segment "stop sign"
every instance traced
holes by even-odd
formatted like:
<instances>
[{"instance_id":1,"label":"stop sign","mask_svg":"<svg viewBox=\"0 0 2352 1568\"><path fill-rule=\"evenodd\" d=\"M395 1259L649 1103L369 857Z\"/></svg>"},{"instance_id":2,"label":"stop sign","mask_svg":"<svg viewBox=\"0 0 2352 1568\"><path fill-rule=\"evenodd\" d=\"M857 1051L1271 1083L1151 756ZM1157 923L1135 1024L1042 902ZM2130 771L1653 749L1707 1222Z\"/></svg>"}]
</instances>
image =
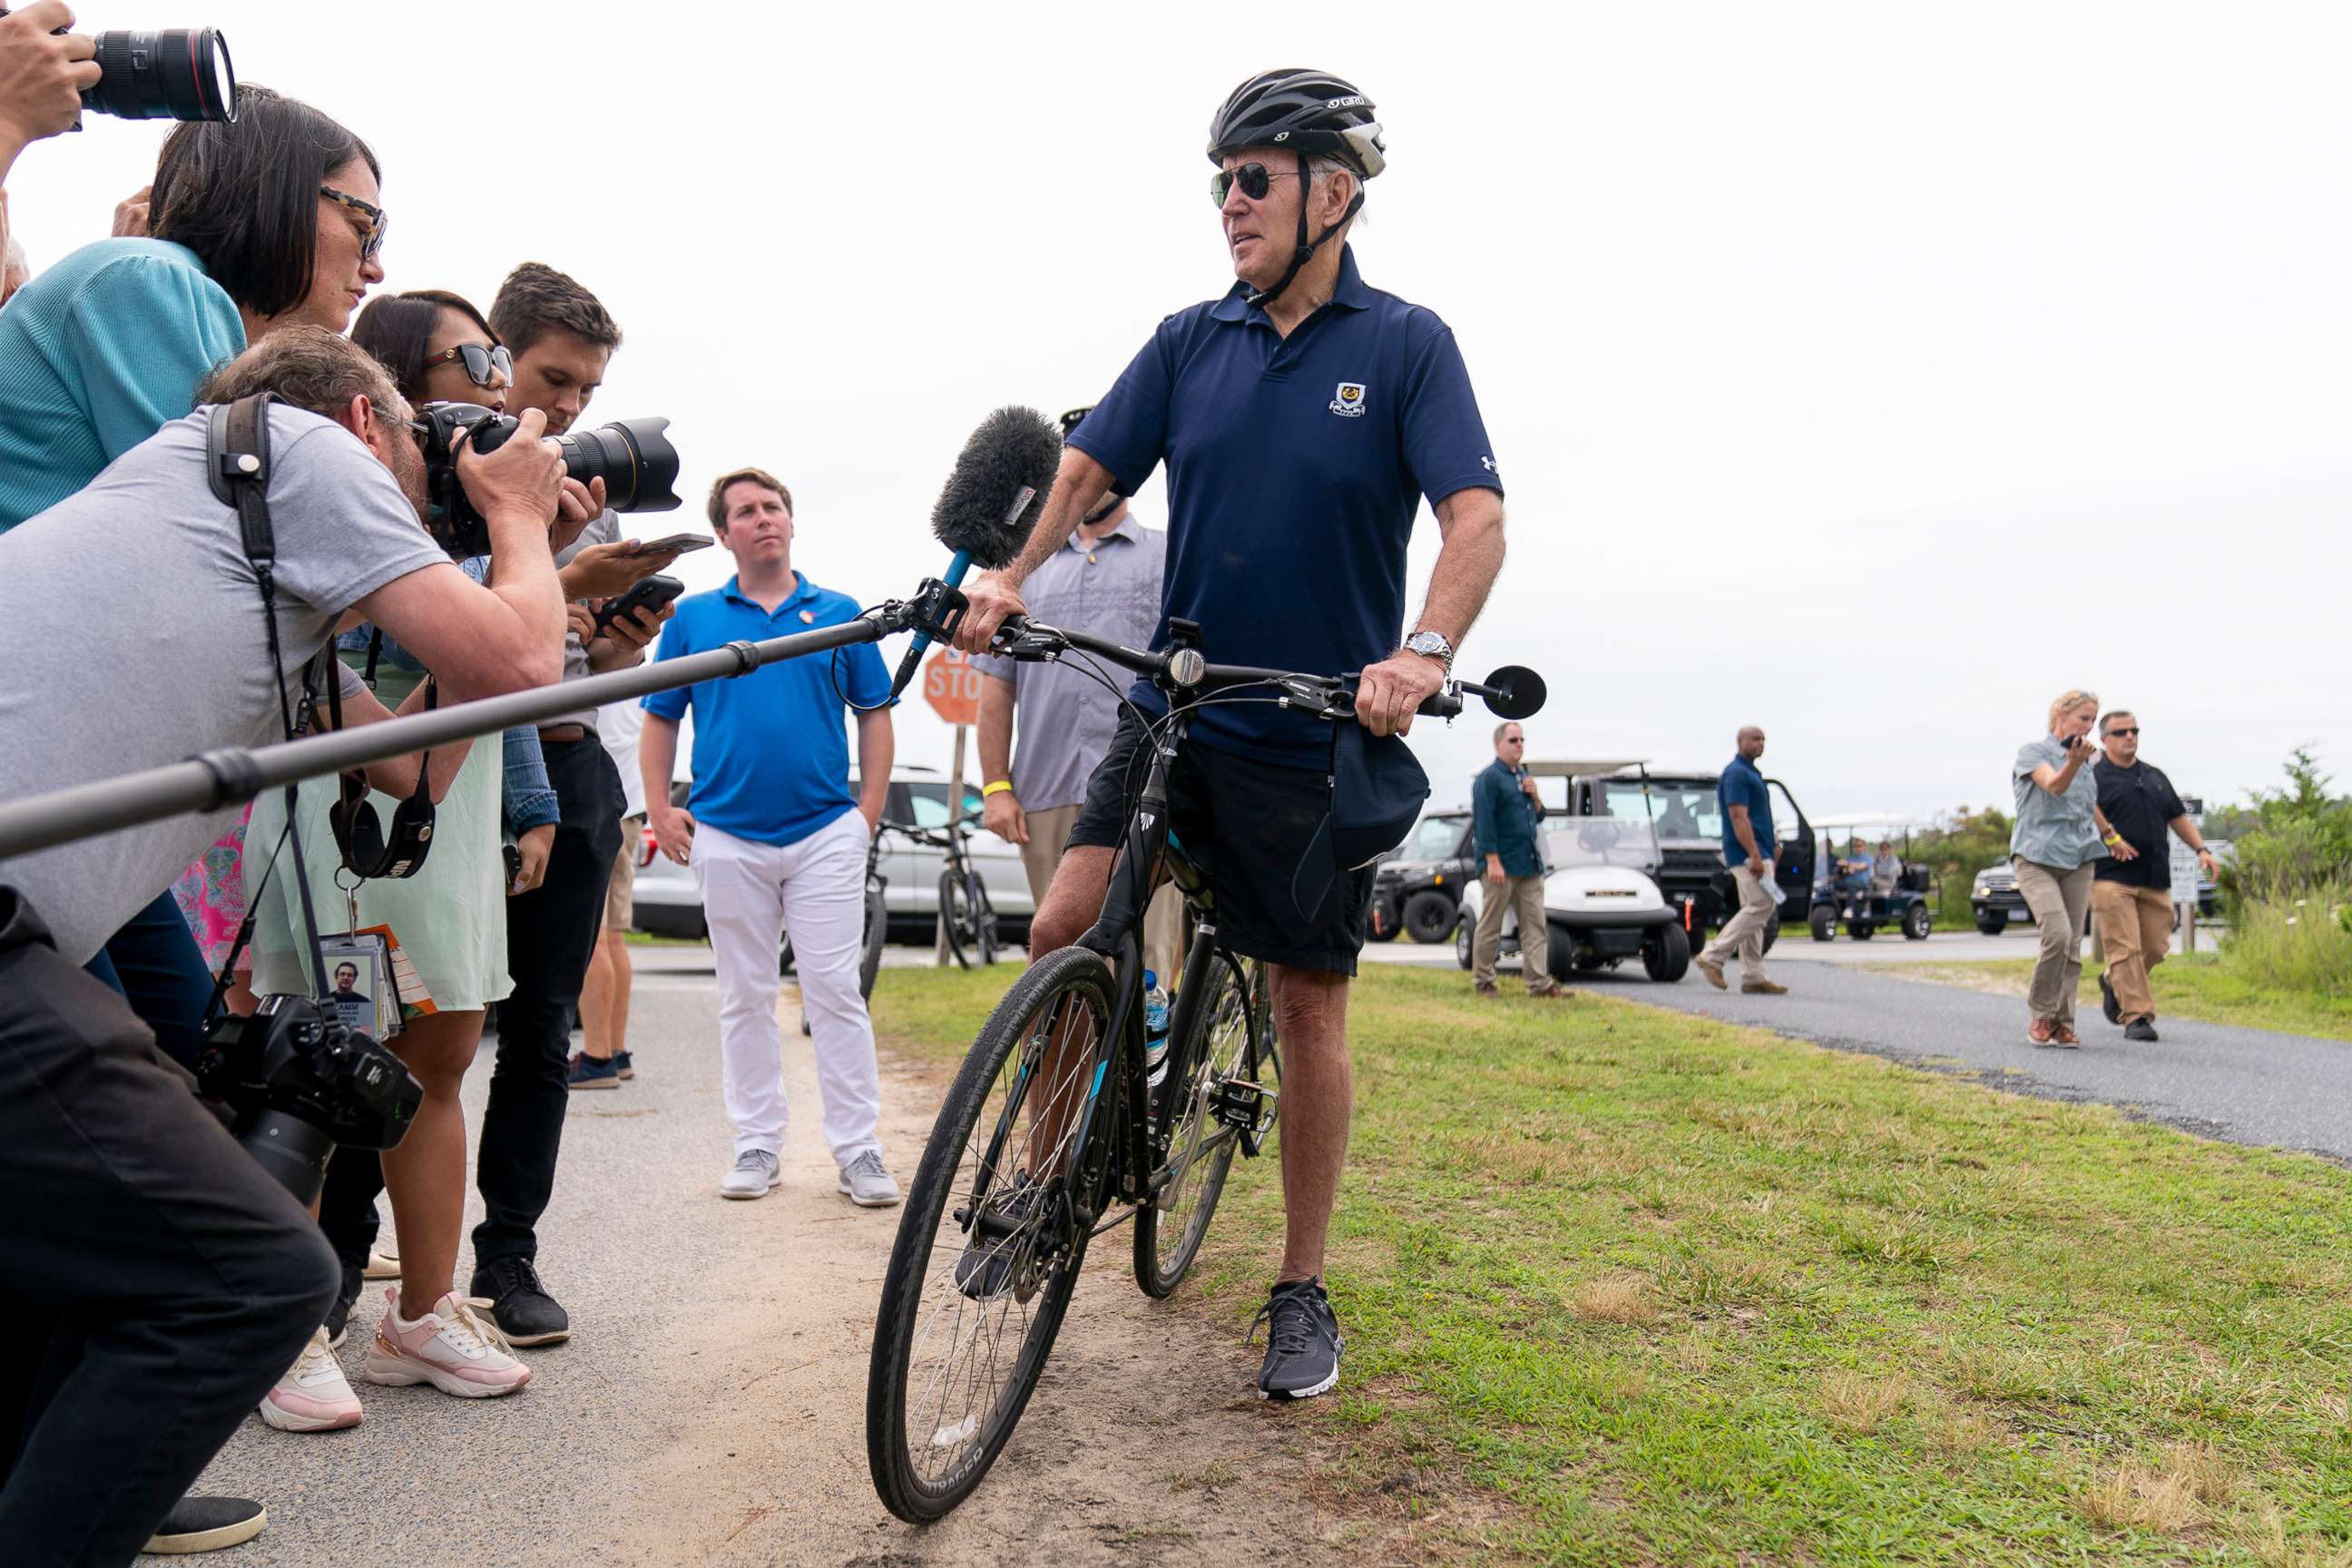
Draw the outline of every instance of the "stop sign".
<instances>
[{"instance_id":1,"label":"stop sign","mask_svg":"<svg viewBox=\"0 0 2352 1568\"><path fill-rule=\"evenodd\" d=\"M976 725L982 678L967 655L954 649L943 647L926 662L922 693L929 705L943 721L953 725Z\"/></svg>"}]
</instances>

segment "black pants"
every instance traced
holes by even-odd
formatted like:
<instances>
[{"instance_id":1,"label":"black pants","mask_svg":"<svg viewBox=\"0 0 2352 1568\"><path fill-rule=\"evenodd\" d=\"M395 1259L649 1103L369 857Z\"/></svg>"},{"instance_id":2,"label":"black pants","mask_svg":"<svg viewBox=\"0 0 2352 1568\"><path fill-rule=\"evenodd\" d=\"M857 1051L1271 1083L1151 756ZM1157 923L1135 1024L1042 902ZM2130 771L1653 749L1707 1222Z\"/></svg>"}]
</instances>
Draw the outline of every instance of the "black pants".
<instances>
[{"instance_id":1,"label":"black pants","mask_svg":"<svg viewBox=\"0 0 2352 1568\"><path fill-rule=\"evenodd\" d=\"M26 1564L126 1564L299 1352L333 1301L335 1279L327 1247L299 1206L228 1135L116 993L58 955L38 919L12 889L0 893L0 1558Z\"/></svg>"},{"instance_id":2,"label":"black pants","mask_svg":"<svg viewBox=\"0 0 2352 1568\"><path fill-rule=\"evenodd\" d=\"M609 879L620 847L620 821L625 803L616 769L600 742L593 737L543 746L549 780L558 795L561 815L541 885L508 901L508 953L513 992L499 1007L495 1062L479 1141L477 1180L487 1215L472 1234L477 1268L506 1257L536 1258L535 1226L550 1201L569 1095L567 1074L572 1019L601 928Z\"/></svg>"}]
</instances>

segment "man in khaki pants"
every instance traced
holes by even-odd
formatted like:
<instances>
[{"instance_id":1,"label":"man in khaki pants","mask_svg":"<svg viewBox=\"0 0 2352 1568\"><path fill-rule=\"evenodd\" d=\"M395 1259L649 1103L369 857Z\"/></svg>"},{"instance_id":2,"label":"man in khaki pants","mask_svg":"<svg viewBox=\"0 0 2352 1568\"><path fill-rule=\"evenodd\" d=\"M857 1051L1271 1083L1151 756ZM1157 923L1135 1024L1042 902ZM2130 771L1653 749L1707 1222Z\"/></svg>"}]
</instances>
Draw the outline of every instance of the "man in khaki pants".
<instances>
[{"instance_id":1,"label":"man in khaki pants","mask_svg":"<svg viewBox=\"0 0 2352 1568\"><path fill-rule=\"evenodd\" d=\"M2166 774L2138 759L2139 724L2135 714L2118 709L2099 721L2103 757L2092 769L2097 790L2096 817L2108 855L2095 865L2091 901L2107 961L2100 978L2104 1016L2136 1043L2158 1040L2149 972L2168 956L2173 918L2167 831L2178 834L2198 855L2207 876L2214 874L2217 864Z\"/></svg>"},{"instance_id":2,"label":"man in khaki pants","mask_svg":"<svg viewBox=\"0 0 2352 1568\"><path fill-rule=\"evenodd\" d=\"M976 734L983 781L983 827L1020 848L1034 899L1042 905L1085 799L1087 782L1110 746L1128 676L1109 670L1110 685L1097 678L1086 655L1047 663L1020 662L982 655L972 662L983 677ZM1049 626L1092 633L1137 648L1149 647L1160 616L1166 534L1134 521L1125 498L1113 492L1097 512L1082 521L1065 547L1030 576L1023 589L1029 615ZM1145 964L1172 991L1181 959L1181 898L1173 886L1162 886L1150 902L1140 935ZM1081 407L1061 416L1066 438L1088 411Z\"/></svg>"},{"instance_id":3,"label":"man in khaki pants","mask_svg":"<svg viewBox=\"0 0 2352 1568\"><path fill-rule=\"evenodd\" d=\"M1696 965L1716 989L1728 989L1721 965L1736 952L1740 959L1743 994L1784 994L1786 987L1769 979L1763 966L1763 935L1780 901L1772 853L1775 839L1765 781L1755 764L1766 746L1762 729L1747 725L1737 736L1737 754L1718 779L1718 801L1724 819L1723 848L1740 906L1712 942L1696 956Z\"/></svg>"},{"instance_id":4,"label":"man in khaki pants","mask_svg":"<svg viewBox=\"0 0 2352 1568\"><path fill-rule=\"evenodd\" d=\"M1473 946L1474 993L1482 997L1499 997L1495 971L1506 910L1517 910L1524 976L1531 996L1546 997L1561 992L1549 971L1548 923L1543 898L1544 868L1535 826L1545 814L1534 781L1523 764L1525 740L1520 724L1507 721L1495 731L1496 761L1475 777L1473 793L1474 846L1482 858L1484 884Z\"/></svg>"}]
</instances>

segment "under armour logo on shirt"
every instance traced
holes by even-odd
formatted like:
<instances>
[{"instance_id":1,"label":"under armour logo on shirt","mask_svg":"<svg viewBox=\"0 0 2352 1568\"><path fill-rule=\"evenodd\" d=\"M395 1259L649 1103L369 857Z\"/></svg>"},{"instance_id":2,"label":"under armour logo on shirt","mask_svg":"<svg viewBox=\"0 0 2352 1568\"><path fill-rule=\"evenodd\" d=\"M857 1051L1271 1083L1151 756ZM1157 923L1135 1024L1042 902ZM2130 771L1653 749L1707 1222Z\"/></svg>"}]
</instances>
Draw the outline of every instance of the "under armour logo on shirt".
<instances>
[{"instance_id":1,"label":"under armour logo on shirt","mask_svg":"<svg viewBox=\"0 0 2352 1568\"><path fill-rule=\"evenodd\" d=\"M1482 456L1481 461L1484 468L1490 472L1496 471L1496 466L1491 456Z\"/></svg>"}]
</instances>

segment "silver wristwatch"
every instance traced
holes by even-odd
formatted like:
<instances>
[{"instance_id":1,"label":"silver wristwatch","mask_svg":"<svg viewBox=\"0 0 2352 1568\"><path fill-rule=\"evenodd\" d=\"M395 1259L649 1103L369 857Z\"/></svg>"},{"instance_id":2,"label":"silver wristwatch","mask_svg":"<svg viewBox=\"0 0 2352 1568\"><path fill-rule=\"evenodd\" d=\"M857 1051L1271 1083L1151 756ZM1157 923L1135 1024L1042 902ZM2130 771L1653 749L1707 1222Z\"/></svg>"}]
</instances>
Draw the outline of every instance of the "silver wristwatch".
<instances>
[{"instance_id":1,"label":"silver wristwatch","mask_svg":"<svg viewBox=\"0 0 2352 1568\"><path fill-rule=\"evenodd\" d=\"M1437 659L1450 677L1455 651L1449 639L1442 633L1434 630L1423 629L1413 633L1403 641L1402 650Z\"/></svg>"}]
</instances>

